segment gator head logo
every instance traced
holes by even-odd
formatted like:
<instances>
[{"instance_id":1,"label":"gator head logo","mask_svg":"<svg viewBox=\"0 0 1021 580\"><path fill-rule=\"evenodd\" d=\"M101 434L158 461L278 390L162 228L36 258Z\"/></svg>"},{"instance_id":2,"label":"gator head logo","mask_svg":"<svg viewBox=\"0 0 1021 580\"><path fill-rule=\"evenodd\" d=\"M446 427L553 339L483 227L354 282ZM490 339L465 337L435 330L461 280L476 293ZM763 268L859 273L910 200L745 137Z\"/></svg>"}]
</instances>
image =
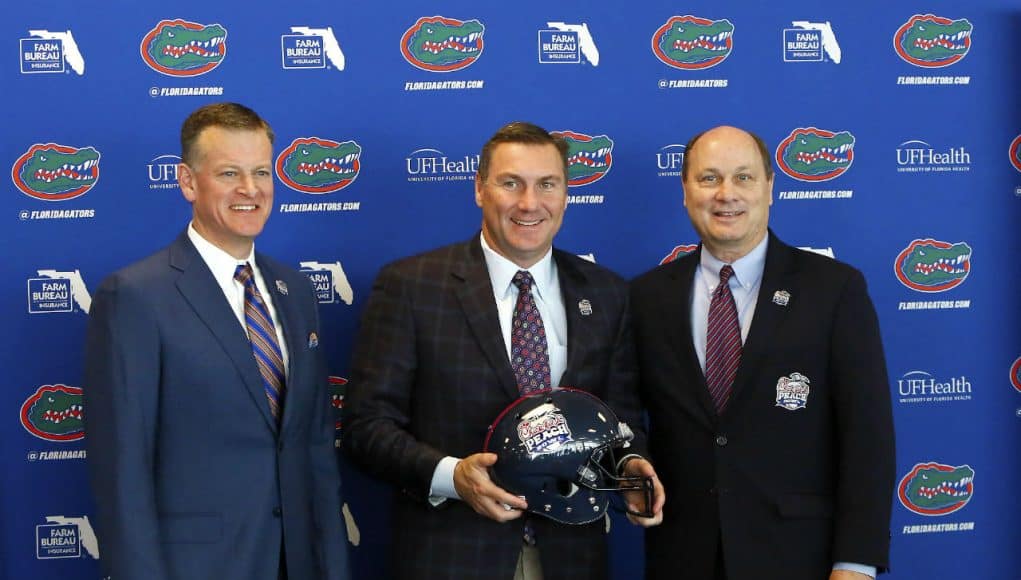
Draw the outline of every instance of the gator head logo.
<instances>
[{"instance_id":1,"label":"gator head logo","mask_svg":"<svg viewBox=\"0 0 1021 580\"><path fill-rule=\"evenodd\" d=\"M74 441L84 438L82 389L61 384L55 385L43 385L23 403L20 411L21 423L28 432L37 437L51 441Z\"/></svg>"},{"instance_id":2,"label":"gator head logo","mask_svg":"<svg viewBox=\"0 0 1021 580\"><path fill-rule=\"evenodd\" d=\"M78 148L52 143L35 144L13 164L11 176L16 187L28 196L45 201L62 201L81 196L92 188L98 182L100 153L92 147Z\"/></svg>"},{"instance_id":3,"label":"gator head logo","mask_svg":"<svg viewBox=\"0 0 1021 580\"><path fill-rule=\"evenodd\" d=\"M924 464L916 464L912 470L903 477L898 488L898 497L906 509L918 514L928 516L939 516L948 514L963 508L973 495L973 485L974 471L967 465L956 467L932 462Z\"/></svg>"},{"instance_id":4,"label":"gator head logo","mask_svg":"<svg viewBox=\"0 0 1021 580\"><path fill-rule=\"evenodd\" d=\"M328 377L330 389L331 403L335 418L335 429L338 441L342 430L342 414L343 410L347 379L332 375Z\"/></svg>"},{"instance_id":5,"label":"gator head logo","mask_svg":"<svg viewBox=\"0 0 1021 580\"><path fill-rule=\"evenodd\" d=\"M204 25L179 19L162 21L145 35L140 44L140 52L145 63L154 70L166 75L178 77L187 77L200 75L209 72L221 63L226 54L226 31L220 24Z\"/></svg>"},{"instance_id":6,"label":"gator head logo","mask_svg":"<svg viewBox=\"0 0 1021 580\"><path fill-rule=\"evenodd\" d=\"M850 132L844 131L838 133L813 127L795 129L778 145L775 156L778 166L785 174L800 181L817 182L831 180L846 172L853 162L855 138Z\"/></svg>"},{"instance_id":7,"label":"gator head logo","mask_svg":"<svg viewBox=\"0 0 1021 580\"><path fill-rule=\"evenodd\" d=\"M651 42L653 51L657 58L671 67L688 70L706 69L716 65L723 61L732 51L734 25L728 20L713 20L689 15L672 17L654 33Z\"/></svg>"},{"instance_id":8,"label":"gator head logo","mask_svg":"<svg viewBox=\"0 0 1021 580\"><path fill-rule=\"evenodd\" d=\"M1009 149L1009 159L1013 166L1021 173L1021 135L1018 135L1011 143Z\"/></svg>"},{"instance_id":9,"label":"gator head logo","mask_svg":"<svg viewBox=\"0 0 1021 580\"><path fill-rule=\"evenodd\" d=\"M346 187L356 179L360 171L360 155L363 149L354 141L339 142L315 137L295 139L278 157L276 163L277 175L285 185L297 191L312 194L324 194L338 191Z\"/></svg>"},{"instance_id":10,"label":"gator head logo","mask_svg":"<svg viewBox=\"0 0 1021 580\"><path fill-rule=\"evenodd\" d=\"M420 17L415 24L406 30L401 40L401 50L404 57L409 63L420 69L432 72L450 72L468 67L478 59L483 50L483 35L486 28L477 20L463 21L442 16Z\"/></svg>"},{"instance_id":11,"label":"gator head logo","mask_svg":"<svg viewBox=\"0 0 1021 580\"><path fill-rule=\"evenodd\" d=\"M698 248L698 244L689 244L685 245L678 245L674 247L672 251L659 262L660 265L664 265L693 252Z\"/></svg>"},{"instance_id":12,"label":"gator head logo","mask_svg":"<svg viewBox=\"0 0 1021 580\"><path fill-rule=\"evenodd\" d=\"M944 67L955 63L963 58L971 47L972 24L966 19L952 20L930 14L915 15L899 28L894 36L893 43L897 53L903 60L916 66L930 68Z\"/></svg>"},{"instance_id":13,"label":"gator head logo","mask_svg":"<svg viewBox=\"0 0 1021 580\"><path fill-rule=\"evenodd\" d=\"M1018 357L1014 362L1010 370L1010 379L1012 384L1017 391L1021 392L1021 357Z\"/></svg>"},{"instance_id":14,"label":"gator head logo","mask_svg":"<svg viewBox=\"0 0 1021 580\"><path fill-rule=\"evenodd\" d=\"M602 178L612 168L612 156L613 142L607 135L600 135L595 137L570 131L553 131L550 135L563 138L568 144L568 186L573 187L586 185Z\"/></svg>"},{"instance_id":15,"label":"gator head logo","mask_svg":"<svg viewBox=\"0 0 1021 580\"><path fill-rule=\"evenodd\" d=\"M900 282L913 290L924 292L942 292L961 284L970 272L970 261L972 250L964 241L954 244L930 239L920 240L916 239L898 255L895 264L895 271Z\"/></svg>"}]
</instances>

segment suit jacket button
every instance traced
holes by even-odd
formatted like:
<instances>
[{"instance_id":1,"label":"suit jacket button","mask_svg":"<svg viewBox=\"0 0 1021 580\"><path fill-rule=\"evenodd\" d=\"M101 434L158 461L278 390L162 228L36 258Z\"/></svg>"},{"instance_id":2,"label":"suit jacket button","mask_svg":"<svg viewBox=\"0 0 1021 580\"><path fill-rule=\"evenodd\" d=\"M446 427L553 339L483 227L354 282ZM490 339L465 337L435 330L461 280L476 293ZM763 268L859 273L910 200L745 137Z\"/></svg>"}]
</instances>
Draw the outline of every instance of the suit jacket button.
<instances>
[{"instance_id":1,"label":"suit jacket button","mask_svg":"<svg viewBox=\"0 0 1021 580\"><path fill-rule=\"evenodd\" d=\"M724 435L718 435L715 439L715 441L716 445L722 447L727 445L728 444L728 440L726 436Z\"/></svg>"},{"instance_id":2,"label":"suit jacket button","mask_svg":"<svg viewBox=\"0 0 1021 580\"><path fill-rule=\"evenodd\" d=\"M273 508L272 513L274 517L281 517L282 513L282 509L278 506Z\"/></svg>"}]
</instances>

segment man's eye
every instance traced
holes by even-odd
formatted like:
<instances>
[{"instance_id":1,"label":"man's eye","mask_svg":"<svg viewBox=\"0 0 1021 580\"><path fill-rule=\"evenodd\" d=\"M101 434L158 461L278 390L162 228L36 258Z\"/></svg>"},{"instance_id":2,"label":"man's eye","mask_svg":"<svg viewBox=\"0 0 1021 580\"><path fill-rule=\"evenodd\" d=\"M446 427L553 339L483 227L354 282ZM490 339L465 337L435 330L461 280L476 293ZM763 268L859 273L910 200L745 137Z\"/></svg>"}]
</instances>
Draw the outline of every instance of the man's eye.
<instances>
[{"instance_id":1,"label":"man's eye","mask_svg":"<svg viewBox=\"0 0 1021 580\"><path fill-rule=\"evenodd\" d=\"M716 176L712 175L708 175L701 177L700 181L705 182L711 183L716 181Z\"/></svg>"},{"instance_id":2,"label":"man's eye","mask_svg":"<svg viewBox=\"0 0 1021 580\"><path fill-rule=\"evenodd\" d=\"M518 184L516 181L508 180L509 181L505 181L500 184L504 189L512 190L517 188Z\"/></svg>"},{"instance_id":3,"label":"man's eye","mask_svg":"<svg viewBox=\"0 0 1021 580\"><path fill-rule=\"evenodd\" d=\"M232 170L226 170L220 174L226 177L233 177L237 175L237 172Z\"/></svg>"},{"instance_id":4,"label":"man's eye","mask_svg":"<svg viewBox=\"0 0 1021 580\"><path fill-rule=\"evenodd\" d=\"M262 177L266 177L270 175L270 172L267 170L258 170L256 173L257 176Z\"/></svg>"}]
</instances>

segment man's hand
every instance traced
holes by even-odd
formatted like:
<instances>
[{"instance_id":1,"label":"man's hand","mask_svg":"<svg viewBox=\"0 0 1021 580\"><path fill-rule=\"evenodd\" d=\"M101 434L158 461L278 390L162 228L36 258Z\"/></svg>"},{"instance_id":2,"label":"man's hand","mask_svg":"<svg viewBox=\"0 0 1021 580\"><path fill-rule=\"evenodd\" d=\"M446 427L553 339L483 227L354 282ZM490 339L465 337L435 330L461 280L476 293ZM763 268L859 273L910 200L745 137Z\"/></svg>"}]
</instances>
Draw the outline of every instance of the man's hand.
<instances>
[{"instance_id":1,"label":"man's hand","mask_svg":"<svg viewBox=\"0 0 1021 580\"><path fill-rule=\"evenodd\" d=\"M454 469L453 477L455 489L462 500L472 507L477 513L499 522L504 522L520 518L527 507L525 500L509 493L492 482L487 469L497 462L497 455L492 453L477 453L469 456L459 461Z\"/></svg>"},{"instance_id":2,"label":"man's hand","mask_svg":"<svg viewBox=\"0 0 1021 580\"><path fill-rule=\"evenodd\" d=\"M828 580L874 580L870 576L861 573L848 570L833 570Z\"/></svg>"},{"instance_id":3,"label":"man's hand","mask_svg":"<svg viewBox=\"0 0 1021 580\"><path fill-rule=\"evenodd\" d=\"M663 516L662 508L665 502L665 491L651 463L645 459L637 457L626 461L622 475L631 476L651 477L653 485L652 509L653 517L649 518L638 517L628 513L627 517L630 522L641 527L650 527L658 525L662 522ZM624 492L624 498L630 511L643 511L645 499L644 493L637 491Z\"/></svg>"}]
</instances>

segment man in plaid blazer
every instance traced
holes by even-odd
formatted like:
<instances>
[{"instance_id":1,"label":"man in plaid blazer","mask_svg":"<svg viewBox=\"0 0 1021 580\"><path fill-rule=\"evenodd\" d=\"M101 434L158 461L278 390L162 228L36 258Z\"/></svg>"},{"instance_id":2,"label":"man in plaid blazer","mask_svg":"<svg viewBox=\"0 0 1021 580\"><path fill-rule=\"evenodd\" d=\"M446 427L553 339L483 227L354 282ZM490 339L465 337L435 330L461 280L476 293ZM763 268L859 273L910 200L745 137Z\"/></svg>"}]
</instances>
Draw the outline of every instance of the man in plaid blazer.
<instances>
[{"instance_id":1,"label":"man in plaid blazer","mask_svg":"<svg viewBox=\"0 0 1021 580\"><path fill-rule=\"evenodd\" d=\"M482 232L471 239L388 265L379 274L366 308L354 357L345 410L345 448L350 457L374 475L394 484L399 491L394 511L394 565L397 578L599 579L607 576L605 522L571 526L525 513L526 502L493 484L487 472L498 456L480 452L488 426L501 411L519 397L519 387L509 359L510 320L518 292L510 278L523 269L536 280L531 292L543 320L549 351L551 385L584 389L603 399L636 431L635 452L642 453L644 439L635 385L635 359L625 281L609 271L551 246L560 227L567 200L567 143L528 123L512 123L499 130L482 149L474 196L483 214ZM656 477L650 462L636 455L620 467L626 474ZM662 488L656 479L652 518L632 518L638 525L658 524L663 503Z\"/></svg>"}]
</instances>

